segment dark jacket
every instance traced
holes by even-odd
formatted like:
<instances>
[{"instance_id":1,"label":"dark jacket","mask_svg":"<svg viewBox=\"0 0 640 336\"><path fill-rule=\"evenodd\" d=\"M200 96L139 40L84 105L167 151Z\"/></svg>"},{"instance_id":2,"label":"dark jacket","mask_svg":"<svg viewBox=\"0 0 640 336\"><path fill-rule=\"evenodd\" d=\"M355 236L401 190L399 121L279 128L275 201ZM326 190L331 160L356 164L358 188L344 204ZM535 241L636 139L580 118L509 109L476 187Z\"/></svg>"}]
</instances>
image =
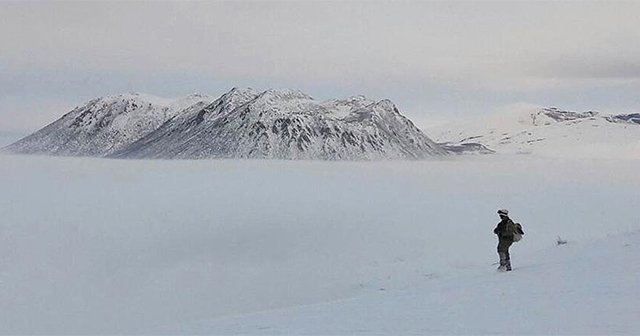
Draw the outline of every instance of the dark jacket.
<instances>
[{"instance_id":1,"label":"dark jacket","mask_svg":"<svg viewBox=\"0 0 640 336\"><path fill-rule=\"evenodd\" d=\"M514 232L513 231L515 227L515 225L510 218L506 217L504 217L497 225L493 232L497 235L499 239L509 240L513 241Z\"/></svg>"}]
</instances>

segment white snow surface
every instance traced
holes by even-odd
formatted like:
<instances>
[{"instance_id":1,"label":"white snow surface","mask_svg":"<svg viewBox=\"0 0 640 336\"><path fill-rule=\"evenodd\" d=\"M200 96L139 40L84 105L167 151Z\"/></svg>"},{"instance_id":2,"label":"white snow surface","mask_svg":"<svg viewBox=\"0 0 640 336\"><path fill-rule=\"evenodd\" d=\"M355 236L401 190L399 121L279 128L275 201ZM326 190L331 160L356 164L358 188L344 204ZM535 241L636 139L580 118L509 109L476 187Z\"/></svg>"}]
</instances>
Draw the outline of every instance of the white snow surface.
<instances>
[{"instance_id":1,"label":"white snow surface","mask_svg":"<svg viewBox=\"0 0 640 336\"><path fill-rule=\"evenodd\" d=\"M345 162L249 160L150 161L1 155L0 164L0 334L156 334L160 333L249 334L640 334L640 290L638 262L640 218L637 210L640 160L547 158L496 154L488 156L464 156L428 161ZM492 232L498 220L495 210L507 207L515 220L523 224L526 238L512 248L513 273L496 273L496 240ZM558 236L568 241L567 245L554 246Z\"/></svg>"},{"instance_id":2,"label":"white snow surface","mask_svg":"<svg viewBox=\"0 0 640 336\"><path fill-rule=\"evenodd\" d=\"M489 267L475 267L450 275L424 274L425 282L410 288L388 291L383 286L378 291L360 297L217 319L198 321L182 325L155 329L154 333L170 334L263 335L386 335L500 334L593 335L637 334L640 329L640 297L638 281L640 266L636 259L640 252L640 230L623 236L615 236L593 242L564 245L524 255L516 254L521 264L511 273L492 272Z\"/></svg>"},{"instance_id":3,"label":"white snow surface","mask_svg":"<svg viewBox=\"0 0 640 336\"><path fill-rule=\"evenodd\" d=\"M446 124L425 130L436 142L457 144L472 143L480 143L499 153L512 154L533 154L540 156L566 158L600 158L635 159L640 157L640 116L633 114L625 115L637 117L628 120L622 119L623 115L604 114L596 111L575 112L555 108L526 107L500 111L480 119Z\"/></svg>"}]
</instances>

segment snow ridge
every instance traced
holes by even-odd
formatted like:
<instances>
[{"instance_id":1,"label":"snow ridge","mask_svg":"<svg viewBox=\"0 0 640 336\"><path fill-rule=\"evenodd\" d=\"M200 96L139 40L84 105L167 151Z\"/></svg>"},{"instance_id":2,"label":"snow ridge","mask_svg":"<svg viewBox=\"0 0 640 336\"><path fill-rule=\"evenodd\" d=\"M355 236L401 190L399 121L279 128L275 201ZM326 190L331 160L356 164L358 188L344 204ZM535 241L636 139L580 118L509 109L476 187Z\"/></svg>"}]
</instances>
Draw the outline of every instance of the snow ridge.
<instances>
[{"instance_id":1,"label":"snow ridge","mask_svg":"<svg viewBox=\"0 0 640 336\"><path fill-rule=\"evenodd\" d=\"M530 108L496 114L479 121L462 124L450 124L440 128L429 130L445 148L483 146L491 152L510 154L533 154L557 157L624 158L637 158L640 153L640 113L609 115L594 111L579 112L564 110L554 107Z\"/></svg>"}]
</instances>

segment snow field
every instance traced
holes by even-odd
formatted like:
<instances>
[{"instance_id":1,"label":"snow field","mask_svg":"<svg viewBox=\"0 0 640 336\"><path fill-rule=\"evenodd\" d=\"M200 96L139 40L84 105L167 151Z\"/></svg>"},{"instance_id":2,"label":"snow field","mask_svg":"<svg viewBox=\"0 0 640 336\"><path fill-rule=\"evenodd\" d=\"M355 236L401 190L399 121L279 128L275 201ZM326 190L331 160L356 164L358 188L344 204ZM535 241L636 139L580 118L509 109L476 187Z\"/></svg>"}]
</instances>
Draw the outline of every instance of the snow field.
<instances>
[{"instance_id":1,"label":"snow field","mask_svg":"<svg viewBox=\"0 0 640 336\"><path fill-rule=\"evenodd\" d=\"M498 273L486 267L478 267L455 276L435 277L413 288L389 292L380 292L351 299L263 312L239 316L193 322L185 325L160 328L153 331L157 333L192 334L293 335L390 335L495 334L570 334L591 335L636 334L640 328L639 286L637 279L640 269L635 259L640 251L640 230L628 235L616 236L594 242L569 244L522 256L520 266L510 273Z\"/></svg>"},{"instance_id":2,"label":"snow field","mask_svg":"<svg viewBox=\"0 0 640 336\"><path fill-rule=\"evenodd\" d=\"M473 284L488 290L494 287L495 238L491 232L498 220L495 210L506 206L527 231L526 239L512 249L513 264L520 272L506 275L523 286L545 280L545 274L531 266L529 257L551 252L558 235L569 241L568 247L638 229L637 200L639 161L541 159L533 157L499 155L488 157L463 157L437 161L401 162L330 162L226 160L210 161L138 161L73 158L0 156L0 334L33 333L137 333L167 326L190 326L193 321L210 321L214 318L352 298L375 301L387 294L395 298L386 309L406 309L395 313L421 316L423 310L401 293L441 285L451 286ZM350 327L350 321L372 322L371 334L404 332L360 317L355 309L352 315L342 312L343 323L336 322L336 328ZM505 332L469 322L468 329L434 329L432 333ZM463 308L473 315L477 299L461 301L447 309ZM347 329L318 329L302 322L296 328L310 327L309 332L347 333ZM584 263L583 273L570 275L588 282L594 264ZM447 307L450 298L443 289L442 296L433 298L436 307ZM611 312L637 312L637 306L611 305ZM222 333L255 332L249 329L228 329L224 325L211 329ZM539 292L529 295L547 300L564 292ZM634 324L616 324L608 331L636 330ZM549 329L518 329L544 333ZM499 301L484 301L488 309ZM551 264L548 272L562 268Z\"/></svg>"}]
</instances>

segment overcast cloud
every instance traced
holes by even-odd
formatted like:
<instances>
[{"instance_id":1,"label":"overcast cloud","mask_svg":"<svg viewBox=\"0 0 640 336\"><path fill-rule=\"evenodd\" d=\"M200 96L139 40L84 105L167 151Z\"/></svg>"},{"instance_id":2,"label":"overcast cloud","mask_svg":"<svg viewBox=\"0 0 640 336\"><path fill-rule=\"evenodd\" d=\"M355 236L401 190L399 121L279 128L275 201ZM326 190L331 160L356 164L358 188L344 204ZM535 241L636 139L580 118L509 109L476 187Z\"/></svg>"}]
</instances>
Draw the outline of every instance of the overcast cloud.
<instances>
[{"instance_id":1,"label":"overcast cloud","mask_svg":"<svg viewBox=\"0 0 640 336\"><path fill-rule=\"evenodd\" d=\"M167 96L177 96L197 91L217 95L234 86L299 88L318 98L364 94L375 99L390 98L408 115L424 128L431 122L482 114L509 104L530 103L579 109L638 110L640 82L640 2L418 2L398 1L376 2L302 2L177 2L0 2L0 130L32 131L92 97L126 91L138 91Z\"/></svg>"}]
</instances>

